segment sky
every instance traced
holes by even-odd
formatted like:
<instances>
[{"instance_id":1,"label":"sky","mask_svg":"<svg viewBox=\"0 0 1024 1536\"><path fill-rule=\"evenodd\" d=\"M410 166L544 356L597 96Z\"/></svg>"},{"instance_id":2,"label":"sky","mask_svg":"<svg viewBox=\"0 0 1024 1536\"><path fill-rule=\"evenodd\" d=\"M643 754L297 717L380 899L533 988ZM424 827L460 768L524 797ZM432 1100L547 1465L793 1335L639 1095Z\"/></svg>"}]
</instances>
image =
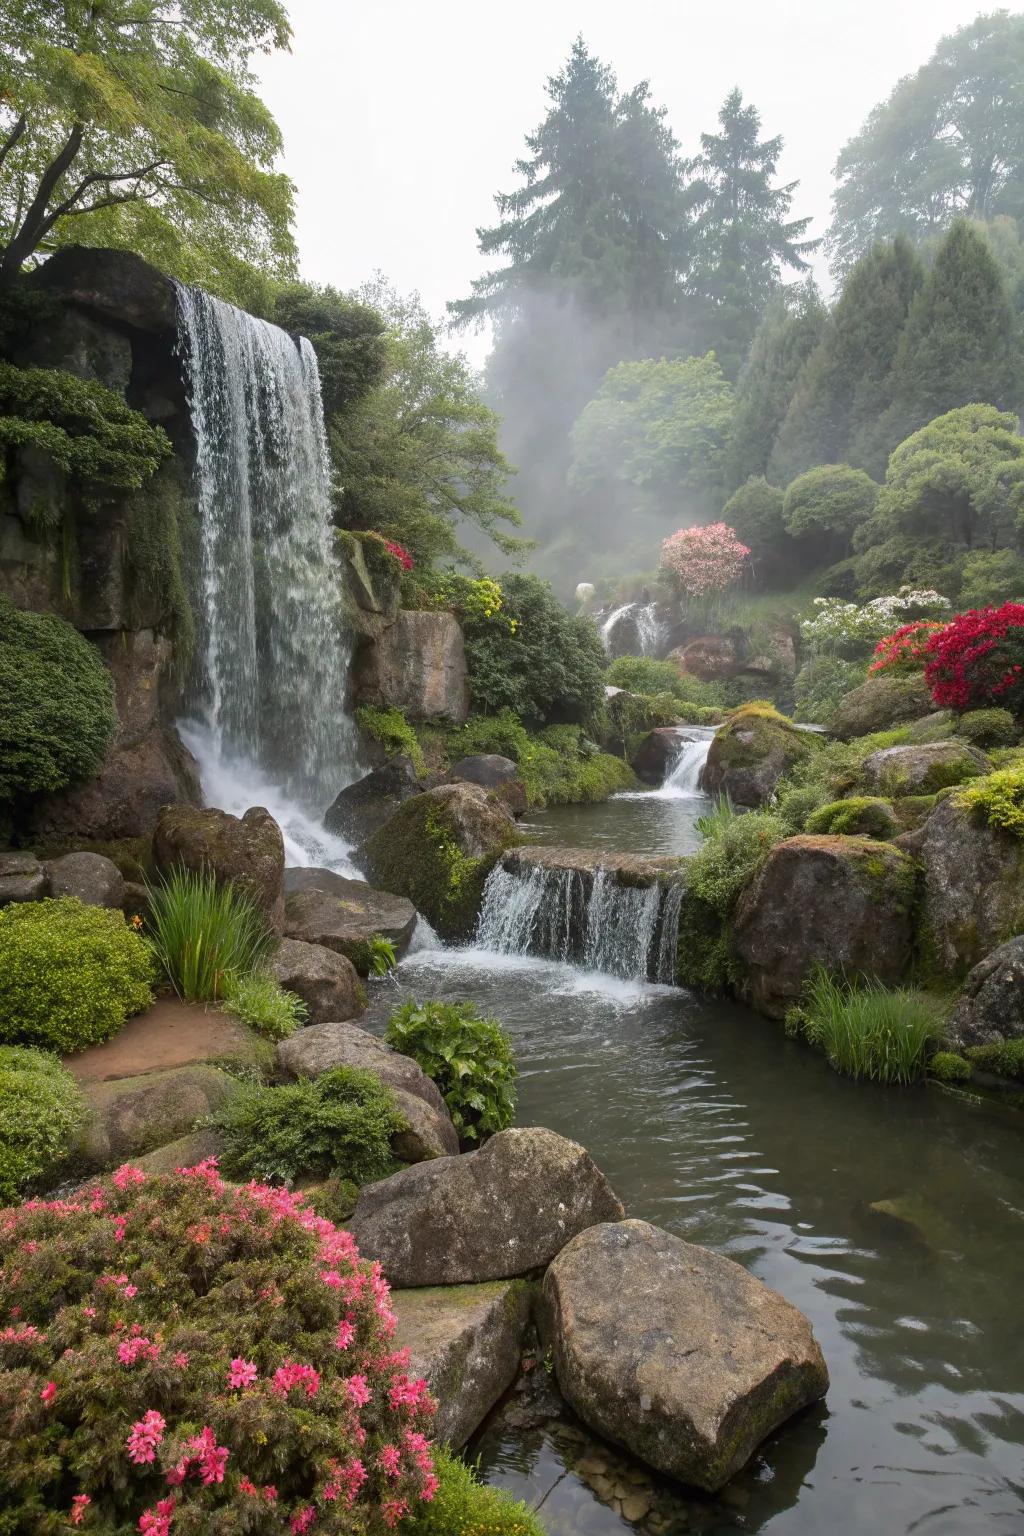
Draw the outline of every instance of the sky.
<instances>
[{"instance_id":1,"label":"sky","mask_svg":"<svg viewBox=\"0 0 1024 1536\"><path fill-rule=\"evenodd\" d=\"M812 235L824 233L829 217L833 165L838 151L900 77L926 61L939 37L995 6L960 0L718 0L717 4L670 0L523 0L501 6L475 0L362 0L290 0L293 51L259 61L264 95L285 136L284 168L297 186L297 234L302 276L349 290L380 269L403 294L416 290L435 319L443 315L446 300L464 296L485 264L476 249L475 227L494 222L493 194L518 185L511 166L523 150L523 138L545 115L545 80L560 68L578 31L627 88L646 77L686 155L697 150L700 131L713 129L722 99L736 84L760 110L764 136L784 135L779 177L798 182L792 213L813 216ZM455 341L479 365L487 351L487 337L469 335ZM823 255L816 266L827 292L828 276Z\"/></svg>"}]
</instances>

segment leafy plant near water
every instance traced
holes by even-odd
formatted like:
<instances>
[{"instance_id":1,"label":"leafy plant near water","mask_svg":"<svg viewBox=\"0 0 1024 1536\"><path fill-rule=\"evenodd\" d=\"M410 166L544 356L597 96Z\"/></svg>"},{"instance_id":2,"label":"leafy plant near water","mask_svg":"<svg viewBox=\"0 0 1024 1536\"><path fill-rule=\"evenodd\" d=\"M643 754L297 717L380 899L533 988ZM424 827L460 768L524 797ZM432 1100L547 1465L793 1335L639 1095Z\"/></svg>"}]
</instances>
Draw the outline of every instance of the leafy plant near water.
<instances>
[{"instance_id":1,"label":"leafy plant near water","mask_svg":"<svg viewBox=\"0 0 1024 1536\"><path fill-rule=\"evenodd\" d=\"M462 1141L477 1141L506 1128L512 1120L516 1106L514 1053L507 1032L496 1019L480 1017L470 1003L452 1004L433 1001L420 1004L410 1000L393 1014L384 1035L389 1046L414 1058L440 1090Z\"/></svg>"},{"instance_id":2,"label":"leafy plant near water","mask_svg":"<svg viewBox=\"0 0 1024 1536\"><path fill-rule=\"evenodd\" d=\"M222 1145L221 1164L230 1177L291 1182L301 1177L346 1179L360 1184L385 1174L391 1163L390 1139L406 1125L392 1095L372 1072L338 1066L311 1080L278 1086L248 1085L232 1098L209 1120Z\"/></svg>"},{"instance_id":3,"label":"leafy plant near water","mask_svg":"<svg viewBox=\"0 0 1024 1536\"><path fill-rule=\"evenodd\" d=\"M1024 1037L1009 1040L999 1041L968 1048L965 1054L972 1065L1005 1077L1024 1082Z\"/></svg>"},{"instance_id":4,"label":"leafy plant near water","mask_svg":"<svg viewBox=\"0 0 1024 1536\"><path fill-rule=\"evenodd\" d=\"M391 941L379 934L375 934L371 938L367 947L368 961L368 974L379 977L389 974L395 967L397 963L395 948Z\"/></svg>"},{"instance_id":5,"label":"leafy plant near water","mask_svg":"<svg viewBox=\"0 0 1024 1536\"><path fill-rule=\"evenodd\" d=\"M213 874L177 868L149 888L151 938L159 963L180 998L189 1003L224 999L233 983L259 969L267 956L272 942L266 919L248 892L228 882L219 884Z\"/></svg>"},{"instance_id":6,"label":"leafy plant near water","mask_svg":"<svg viewBox=\"0 0 1024 1536\"><path fill-rule=\"evenodd\" d=\"M54 1171L67 1151L68 1145L85 1113L81 1092L74 1078L51 1053L29 1048L0 1046L0 1205L12 1204L31 1185Z\"/></svg>"},{"instance_id":7,"label":"leafy plant near water","mask_svg":"<svg viewBox=\"0 0 1024 1536\"><path fill-rule=\"evenodd\" d=\"M925 994L908 989L890 990L877 981L846 982L818 968L808 980L801 1005L787 1017L787 1027L824 1051L834 1069L856 1079L864 1077L889 1084L910 1084L922 1075L930 1045L941 1035L942 1005Z\"/></svg>"},{"instance_id":8,"label":"leafy plant near water","mask_svg":"<svg viewBox=\"0 0 1024 1536\"><path fill-rule=\"evenodd\" d=\"M853 835L870 837L886 841L896 835L898 826L891 804L882 797L852 797L832 802L819 808L806 818L805 829L810 834Z\"/></svg>"},{"instance_id":9,"label":"leafy plant near water","mask_svg":"<svg viewBox=\"0 0 1024 1536\"><path fill-rule=\"evenodd\" d=\"M435 1456L435 1469L439 1484L436 1494L429 1503L421 1504L409 1521L402 1525L402 1536L544 1536L545 1528L525 1503L515 1500L508 1492L481 1484L473 1469L448 1451L442 1449Z\"/></svg>"},{"instance_id":10,"label":"leafy plant near water","mask_svg":"<svg viewBox=\"0 0 1024 1536\"><path fill-rule=\"evenodd\" d=\"M941 1082L953 1083L969 1081L972 1075L972 1064L962 1056L952 1051L939 1051L928 1060L927 1071L929 1077Z\"/></svg>"},{"instance_id":11,"label":"leafy plant near water","mask_svg":"<svg viewBox=\"0 0 1024 1536\"><path fill-rule=\"evenodd\" d=\"M357 708L355 713L356 721L360 729L381 745L388 756L405 756L410 759L417 774L422 776L426 767L422 749L415 730L398 708L387 709L364 705Z\"/></svg>"},{"instance_id":12,"label":"leafy plant near water","mask_svg":"<svg viewBox=\"0 0 1024 1536\"><path fill-rule=\"evenodd\" d=\"M76 1051L108 1039L122 1027L127 1017L146 1008L152 1000L153 956L149 944L127 924L121 912L84 904L76 898L64 897L8 906L0 912L0 1042L41 1046L60 1053Z\"/></svg>"},{"instance_id":13,"label":"leafy plant near water","mask_svg":"<svg viewBox=\"0 0 1024 1536\"><path fill-rule=\"evenodd\" d=\"M697 826L705 840L702 846L685 864L686 891L680 914L677 978L682 985L713 991L723 988L735 977L727 929L743 888L753 879L773 846L787 835L788 829L779 815L768 811L738 813L726 799L718 801L713 811L698 819Z\"/></svg>"},{"instance_id":14,"label":"leafy plant near water","mask_svg":"<svg viewBox=\"0 0 1024 1536\"><path fill-rule=\"evenodd\" d=\"M282 988L271 974L262 971L240 976L228 974L224 990L224 999L227 1007L246 1024L268 1040L279 1041L289 1037L308 1020L308 1008L299 996Z\"/></svg>"}]
</instances>

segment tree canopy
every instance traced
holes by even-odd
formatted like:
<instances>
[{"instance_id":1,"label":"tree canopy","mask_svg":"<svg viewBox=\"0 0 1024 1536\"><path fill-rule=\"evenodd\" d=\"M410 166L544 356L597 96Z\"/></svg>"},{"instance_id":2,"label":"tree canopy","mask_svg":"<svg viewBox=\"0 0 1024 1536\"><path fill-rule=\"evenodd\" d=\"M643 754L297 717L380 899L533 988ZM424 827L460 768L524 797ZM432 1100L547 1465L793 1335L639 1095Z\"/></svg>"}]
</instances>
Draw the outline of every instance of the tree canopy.
<instances>
[{"instance_id":1,"label":"tree canopy","mask_svg":"<svg viewBox=\"0 0 1024 1536\"><path fill-rule=\"evenodd\" d=\"M769 303L756 332L748 356L737 383L733 433L726 457L725 480L729 487L740 487L752 476L765 476L773 446L808 358L820 340L826 321L826 312L812 283L808 283L793 294L777 294Z\"/></svg>"}]
</instances>

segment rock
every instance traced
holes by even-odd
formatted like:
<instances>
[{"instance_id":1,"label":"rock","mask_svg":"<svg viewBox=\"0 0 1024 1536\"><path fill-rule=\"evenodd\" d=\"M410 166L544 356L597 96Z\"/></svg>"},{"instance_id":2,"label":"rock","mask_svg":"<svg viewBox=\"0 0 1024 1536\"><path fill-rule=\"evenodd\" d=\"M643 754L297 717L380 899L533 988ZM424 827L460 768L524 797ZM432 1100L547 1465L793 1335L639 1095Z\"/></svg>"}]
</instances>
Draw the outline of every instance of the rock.
<instances>
[{"instance_id":1,"label":"rock","mask_svg":"<svg viewBox=\"0 0 1024 1536\"><path fill-rule=\"evenodd\" d=\"M320 1025L329 1020L345 1020L353 1018L364 1011L366 1003L355 967L345 955L321 945L284 937L272 958L269 968L280 986L300 997L307 1007L309 1026Z\"/></svg>"},{"instance_id":2,"label":"rock","mask_svg":"<svg viewBox=\"0 0 1024 1536\"><path fill-rule=\"evenodd\" d=\"M1024 1037L1024 936L1017 936L996 948L971 970L966 979L961 996L949 1021L947 1032L951 1044L959 1048L1003 1042Z\"/></svg>"},{"instance_id":3,"label":"rock","mask_svg":"<svg viewBox=\"0 0 1024 1536\"><path fill-rule=\"evenodd\" d=\"M773 847L761 869L741 897L733 926L733 950L745 968L753 1006L772 1017L782 1017L789 1005L799 1000L803 985L816 965L850 976L873 976L889 986L900 981L911 959L913 931L912 914L916 880L913 860L894 846L866 838L804 835L790 838Z\"/></svg>"},{"instance_id":4,"label":"rock","mask_svg":"<svg viewBox=\"0 0 1024 1536\"><path fill-rule=\"evenodd\" d=\"M133 1160L134 1164L153 1176L173 1174L178 1167L193 1167L208 1158L219 1154L220 1144L216 1133L210 1130L199 1130L187 1134Z\"/></svg>"},{"instance_id":5,"label":"rock","mask_svg":"<svg viewBox=\"0 0 1024 1536\"><path fill-rule=\"evenodd\" d=\"M363 841L384 824L403 802L424 790L410 758L401 756L392 758L340 792L324 816L324 824L327 830L354 843Z\"/></svg>"},{"instance_id":6,"label":"rock","mask_svg":"<svg viewBox=\"0 0 1024 1536\"><path fill-rule=\"evenodd\" d=\"M285 872L285 910L284 931L286 937L329 949L348 958L361 976L369 973L369 943L377 934L392 943L399 958L405 952L415 928L417 916L415 906L403 897L373 888L362 881L345 878L331 871L314 868L289 867Z\"/></svg>"},{"instance_id":7,"label":"rock","mask_svg":"<svg viewBox=\"0 0 1024 1536\"><path fill-rule=\"evenodd\" d=\"M624 1209L584 1147L541 1127L501 1131L476 1152L419 1164L362 1189L350 1227L363 1256L379 1260L389 1281L399 1288L480 1282L522 1275L550 1261L572 1236L597 1222L621 1220Z\"/></svg>"},{"instance_id":8,"label":"rock","mask_svg":"<svg viewBox=\"0 0 1024 1536\"><path fill-rule=\"evenodd\" d=\"M284 914L284 845L280 827L264 807L250 807L241 819L215 808L169 807L158 816L153 837L153 854L156 865L163 874L178 866L195 872L210 871L220 884L229 882L249 892L275 932L281 933Z\"/></svg>"},{"instance_id":9,"label":"rock","mask_svg":"<svg viewBox=\"0 0 1024 1536\"><path fill-rule=\"evenodd\" d=\"M348 629L375 642L396 621L400 610L401 571L396 562L388 556L379 541L344 530L335 530L335 543L340 559L342 604Z\"/></svg>"},{"instance_id":10,"label":"rock","mask_svg":"<svg viewBox=\"0 0 1024 1536\"><path fill-rule=\"evenodd\" d=\"M110 1167L162 1146L192 1131L198 1122L217 1109L242 1087L237 1079L210 1065L195 1065L128 1078L83 1084L83 1095L90 1115L72 1152L72 1157L94 1168Z\"/></svg>"},{"instance_id":11,"label":"rock","mask_svg":"<svg viewBox=\"0 0 1024 1536\"><path fill-rule=\"evenodd\" d=\"M157 727L133 746L121 747L115 743L97 777L81 786L41 798L30 816L30 833L38 842L69 838L106 841L151 835L161 809L170 805L199 806L202 799L197 764L172 727Z\"/></svg>"},{"instance_id":12,"label":"rock","mask_svg":"<svg viewBox=\"0 0 1024 1536\"><path fill-rule=\"evenodd\" d=\"M37 367L62 370L82 379L95 381L123 395L130 381L132 362L131 343L123 331L114 329L88 314L69 306L47 316L45 324L34 325L26 342L19 347L16 361L20 367Z\"/></svg>"},{"instance_id":13,"label":"rock","mask_svg":"<svg viewBox=\"0 0 1024 1536\"><path fill-rule=\"evenodd\" d=\"M390 1302L398 1320L396 1344L410 1350L409 1376L425 1378L439 1405L431 1436L455 1449L462 1447L518 1374L523 1339L530 1314L531 1286L515 1279L478 1285L393 1291Z\"/></svg>"},{"instance_id":14,"label":"rock","mask_svg":"<svg viewBox=\"0 0 1024 1536\"><path fill-rule=\"evenodd\" d=\"M659 727L650 731L642 740L630 760L630 765L640 780L648 785L662 786L674 763L687 736L685 731L677 727Z\"/></svg>"},{"instance_id":15,"label":"rock","mask_svg":"<svg viewBox=\"0 0 1024 1536\"><path fill-rule=\"evenodd\" d=\"M157 726L160 716L161 688L173 665L173 646L170 640L149 630L133 632L117 631L92 637L113 679L118 717L116 744L120 747L136 746Z\"/></svg>"},{"instance_id":16,"label":"rock","mask_svg":"<svg viewBox=\"0 0 1024 1536\"><path fill-rule=\"evenodd\" d=\"M696 677L703 681L725 681L731 678L736 670L736 650L732 641L724 636L706 635L694 639L670 651L666 658L680 673Z\"/></svg>"},{"instance_id":17,"label":"rock","mask_svg":"<svg viewBox=\"0 0 1024 1536\"><path fill-rule=\"evenodd\" d=\"M333 1067L344 1066L372 1072L393 1092L409 1127L394 1138L392 1144L396 1156L409 1163L459 1153L459 1139L439 1089L413 1059L391 1049L382 1041L351 1023L329 1022L307 1027L278 1045L277 1060L280 1071L291 1078L316 1077Z\"/></svg>"},{"instance_id":18,"label":"rock","mask_svg":"<svg viewBox=\"0 0 1024 1536\"><path fill-rule=\"evenodd\" d=\"M128 250L70 245L59 250L32 274L32 282L122 326L126 325L157 334L174 333L177 322L177 300L174 282L158 269Z\"/></svg>"},{"instance_id":19,"label":"rock","mask_svg":"<svg viewBox=\"0 0 1024 1536\"><path fill-rule=\"evenodd\" d=\"M49 893L46 869L32 853L0 853L0 906L20 902L41 900Z\"/></svg>"},{"instance_id":20,"label":"rock","mask_svg":"<svg viewBox=\"0 0 1024 1536\"><path fill-rule=\"evenodd\" d=\"M474 931L486 878L500 854L515 838L515 822L505 805L478 786L459 783L429 790L402 805L389 821L358 848L356 859L372 881L409 899L446 941L468 939Z\"/></svg>"},{"instance_id":21,"label":"rock","mask_svg":"<svg viewBox=\"0 0 1024 1536\"><path fill-rule=\"evenodd\" d=\"M712 741L700 782L701 788L710 795L727 797L735 806L760 807L770 799L780 779L800 760L808 756L813 749L811 736L794 728L792 723L774 711L763 711L756 707L738 709L716 733Z\"/></svg>"},{"instance_id":22,"label":"rock","mask_svg":"<svg viewBox=\"0 0 1024 1536\"><path fill-rule=\"evenodd\" d=\"M865 683L843 696L829 723L831 733L846 739L888 729L903 722L921 718L933 712L934 706L930 690L921 673L909 676L883 675L868 678Z\"/></svg>"},{"instance_id":23,"label":"rock","mask_svg":"<svg viewBox=\"0 0 1024 1536\"><path fill-rule=\"evenodd\" d=\"M900 839L900 845L917 854L924 870L918 923L926 966L947 978L960 979L1001 943L1024 931L1024 841L1007 831L992 828L958 805L955 794L942 799L920 829Z\"/></svg>"},{"instance_id":24,"label":"rock","mask_svg":"<svg viewBox=\"0 0 1024 1536\"><path fill-rule=\"evenodd\" d=\"M109 859L93 852L73 852L48 862L47 869L50 895L54 897L68 896L76 898L87 904L110 908L121 908L124 897L125 882L117 866Z\"/></svg>"},{"instance_id":25,"label":"rock","mask_svg":"<svg viewBox=\"0 0 1024 1536\"><path fill-rule=\"evenodd\" d=\"M796 648L794 633L786 628L769 632L764 640L764 647L761 653L746 657L737 666L737 675L765 679L776 682L793 681L798 670Z\"/></svg>"},{"instance_id":26,"label":"rock","mask_svg":"<svg viewBox=\"0 0 1024 1536\"><path fill-rule=\"evenodd\" d=\"M401 610L394 623L384 630L376 641L359 649L354 666L354 685L357 702L387 708L398 708L412 720L444 719L461 725L469 714L469 682L462 631L453 613Z\"/></svg>"},{"instance_id":27,"label":"rock","mask_svg":"<svg viewBox=\"0 0 1024 1536\"><path fill-rule=\"evenodd\" d=\"M465 782L477 785L496 794L504 803L513 816L518 818L524 814L527 808L526 790L520 777L517 763L499 754L474 754L462 758L452 765L448 777L449 782Z\"/></svg>"},{"instance_id":28,"label":"rock","mask_svg":"<svg viewBox=\"0 0 1024 1536\"><path fill-rule=\"evenodd\" d=\"M559 1386L569 1403L591 1429L681 1482L713 1493L722 1487L746 1464L760 1443L792 1415L826 1394L829 1374L808 1320L789 1302L727 1258L691 1244L643 1221L596 1225L573 1239L553 1261L544 1278L540 1311L542 1340L551 1346Z\"/></svg>"},{"instance_id":29,"label":"rock","mask_svg":"<svg viewBox=\"0 0 1024 1536\"><path fill-rule=\"evenodd\" d=\"M868 787L891 797L906 795L927 795L993 770L992 761L980 750L961 741L946 740L928 743L900 745L885 748L870 754L863 762L862 772Z\"/></svg>"}]
</instances>

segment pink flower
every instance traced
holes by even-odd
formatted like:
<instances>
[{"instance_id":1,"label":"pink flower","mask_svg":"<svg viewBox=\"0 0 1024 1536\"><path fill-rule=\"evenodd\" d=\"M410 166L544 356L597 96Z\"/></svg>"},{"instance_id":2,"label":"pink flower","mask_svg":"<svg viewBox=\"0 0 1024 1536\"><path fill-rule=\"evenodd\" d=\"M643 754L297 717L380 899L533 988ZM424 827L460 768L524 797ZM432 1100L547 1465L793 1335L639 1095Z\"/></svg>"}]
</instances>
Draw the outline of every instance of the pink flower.
<instances>
[{"instance_id":1,"label":"pink flower","mask_svg":"<svg viewBox=\"0 0 1024 1536\"><path fill-rule=\"evenodd\" d=\"M358 1408L364 1406L371 1400L372 1394L367 1382L365 1375L358 1374L348 1378L346 1383L347 1393Z\"/></svg>"},{"instance_id":2,"label":"pink flower","mask_svg":"<svg viewBox=\"0 0 1024 1536\"><path fill-rule=\"evenodd\" d=\"M69 1517L72 1524L77 1525L81 1524L86 1508L91 1502L90 1496L84 1494L80 1494L73 1497L72 1501L72 1505Z\"/></svg>"},{"instance_id":3,"label":"pink flower","mask_svg":"<svg viewBox=\"0 0 1024 1536\"><path fill-rule=\"evenodd\" d=\"M258 1372L255 1364L239 1358L233 1358L230 1363L230 1368L228 1376L228 1388L243 1388L254 1382L257 1378Z\"/></svg>"},{"instance_id":4,"label":"pink flower","mask_svg":"<svg viewBox=\"0 0 1024 1536\"><path fill-rule=\"evenodd\" d=\"M333 1288L340 1288L343 1282L341 1276L335 1269L321 1273L321 1279L324 1284Z\"/></svg>"},{"instance_id":5,"label":"pink flower","mask_svg":"<svg viewBox=\"0 0 1024 1536\"><path fill-rule=\"evenodd\" d=\"M681 529L662 542L661 565L675 576L691 596L699 597L728 587L739 577L750 550L738 540L733 529L721 521L712 524Z\"/></svg>"},{"instance_id":6,"label":"pink flower","mask_svg":"<svg viewBox=\"0 0 1024 1536\"><path fill-rule=\"evenodd\" d=\"M174 1354L173 1359L174 1366L180 1369L184 1369L188 1367L190 1357L188 1353L183 1351L179 1351Z\"/></svg>"},{"instance_id":7,"label":"pink flower","mask_svg":"<svg viewBox=\"0 0 1024 1536\"><path fill-rule=\"evenodd\" d=\"M401 1468L401 1454L397 1447L387 1443L381 1448L377 1458L377 1463L386 1476L392 1478L397 1478Z\"/></svg>"},{"instance_id":8,"label":"pink flower","mask_svg":"<svg viewBox=\"0 0 1024 1536\"><path fill-rule=\"evenodd\" d=\"M351 1320L347 1318L339 1321L335 1342L336 1348L343 1351L350 1346L356 1336L356 1330Z\"/></svg>"},{"instance_id":9,"label":"pink flower","mask_svg":"<svg viewBox=\"0 0 1024 1536\"><path fill-rule=\"evenodd\" d=\"M266 1502L272 1502L276 1501L278 1494L276 1487L273 1485L266 1485L263 1491Z\"/></svg>"},{"instance_id":10,"label":"pink flower","mask_svg":"<svg viewBox=\"0 0 1024 1536\"><path fill-rule=\"evenodd\" d=\"M40 1400L44 1405L49 1406L54 1400L56 1396L56 1385L52 1380L47 1382L45 1386L40 1392L39 1396Z\"/></svg>"},{"instance_id":11,"label":"pink flower","mask_svg":"<svg viewBox=\"0 0 1024 1536\"><path fill-rule=\"evenodd\" d=\"M160 1345L152 1342L147 1337L139 1335L123 1341L118 1345L118 1357L120 1362L127 1366L134 1365L138 1359L157 1360L160 1353Z\"/></svg>"},{"instance_id":12,"label":"pink flower","mask_svg":"<svg viewBox=\"0 0 1024 1536\"><path fill-rule=\"evenodd\" d=\"M314 1522L316 1517L314 1506L307 1506L291 1518L290 1527L291 1532L300 1534L307 1531Z\"/></svg>"},{"instance_id":13,"label":"pink flower","mask_svg":"<svg viewBox=\"0 0 1024 1536\"><path fill-rule=\"evenodd\" d=\"M226 1463L229 1457L228 1448L217 1446L215 1435L209 1426L205 1426L199 1434L188 1441L190 1450L194 1453L191 1459L198 1460L202 1482L206 1485L223 1482Z\"/></svg>"},{"instance_id":14,"label":"pink flower","mask_svg":"<svg viewBox=\"0 0 1024 1536\"><path fill-rule=\"evenodd\" d=\"M239 1491L247 1495L256 1495L258 1491L255 1484L246 1476L241 1476L239 1483Z\"/></svg>"},{"instance_id":15,"label":"pink flower","mask_svg":"<svg viewBox=\"0 0 1024 1536\"><path fill-rule=\"evenodd\" d=\"M390 1394L391 1408L396 1409L403 1406L418 1407L427 1392L428 1388L426 1380L421 1378L411 1382L407 1375L402 1374L393 1379Z\"/></svg>"},{"instance_id":16,"label":"pink flower","mask_svg":"<svg viewBox=\"0 0 1024 1536\"><path fill-rule=\"evenodd\" d=\"M128 1284L123 1287L123 1295L129 1299L134 1298L137 1294L137 1289L134 1285Z\"/></svg>"},{"instance_id":17,"label":"pink flower","mask_svg":"<svg viewBox=\"0 0 1024 1536\"><path fill-rule=\"evenodd\" d=\"M145 1183L147 1174L141 1169L125 1163L115 1171L112 1177L112 1182L118 1190L123 1191L132 1185L139 1185Z\"/></svg>"},{"instance_id":18,"label":"pink flower","mask_svg":"<svg viewBox=\"0 0 1024 1536\"><path fill-rule=\"evenodd\" d=\"M287 1362L275 1371L271 1389L278 1395L284 1397L295 1387L304 1386L307 1397L313 1397L319 1389L320 1379L319 1373L314 1367L291 1362Z\"/></svg>"},{"instance_id":19,"label":"pink flower","mask_svg":"<svg viewBox=\"0 0 1024 1536\"><path fill-rule=\"evenodd\" d=\"M123 1242L128 1219L127 1215L117 1215L111 1217L115 1230L115 1241L119 1243Z\"/></svg>"},{"instance_id":20,"label":"pink flower","mask_svg":"<svg viewBox=\"0 0 1024 1536\"><path fill-rule=\"evenodd\" d=\"M176 1505L176 1500L173 1495L158 1502L154 1511L147 1509L140 1518L138 1525L139 1530L146 1536L169 1536L171 1523Z\"/></svg>"},{"instance_id":21,"label":"pink flower","mask_svg":"<svg viewBox=\"0 0 1024 1536\"><path fill-rule=\"evenodd\" d=\"M162 1441L166 1424L162 1415L156 1410L149 1410L142 1419L134 1424L129 1434L127 1442L129 1460L136 1464L150 1463L154 1462L156 1449Z\"/></svg>"},{"instance_id":22,"label":"pink flower","mask_svg":"<svg viewBox=\"0 0 1024 1536\"><path fill-rule=\"evenodd\" d=\"M395 1527L408 1512L409 1508L408 1502L404 1499L384 1500L381 1505L381 1514L386 1525L390 1528Z\"/></svg>"}]
</instances>

